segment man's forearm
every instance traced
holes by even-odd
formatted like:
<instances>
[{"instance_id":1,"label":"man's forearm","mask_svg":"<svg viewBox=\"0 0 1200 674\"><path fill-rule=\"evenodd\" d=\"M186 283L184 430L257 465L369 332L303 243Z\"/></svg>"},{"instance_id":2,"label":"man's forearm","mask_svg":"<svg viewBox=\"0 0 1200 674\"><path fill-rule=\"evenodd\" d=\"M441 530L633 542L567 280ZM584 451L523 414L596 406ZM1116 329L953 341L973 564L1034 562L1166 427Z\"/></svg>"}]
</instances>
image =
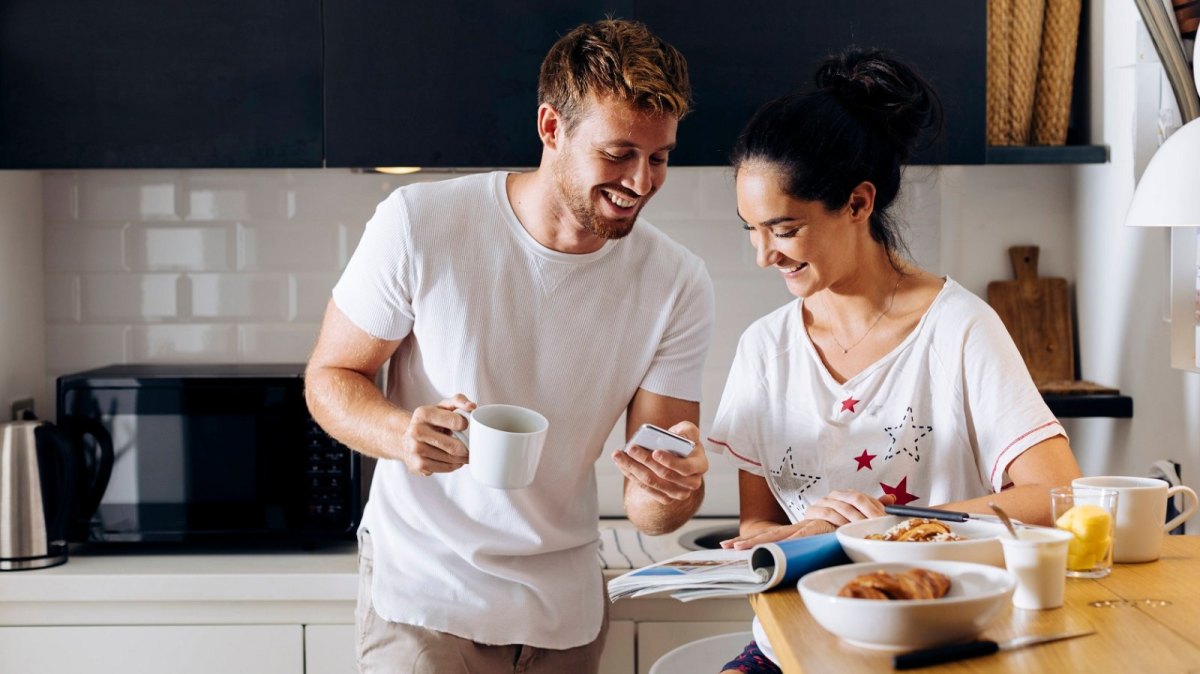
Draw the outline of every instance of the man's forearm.
<instances>
[{"instance_id":1,"label":"man's forearm","mask_svg":"<svg viewBox=\"0 0 1200 674\"><path fill-rule=\"evenodd\" d=\"M306 400L313 417L327 433L353 449L369 456L386 459L396 458L393 453L397 446L397 440L404 432L411 414L387 401L371 379L353 370L330 367L310 367L306 372Z\"/></svg>"},{"instance_id":2,"label":"man's forearm","mask_svg":"<svg viewBox=\"0 0 1200 674\"><path fill-rule=\"evenodd\" d=\"M673 500L666 504L662 504L649 495L645 490L627 481L625 489L625 510L630 521L641 531L650 535L658 535L672 532L679 528L693 516L703 501L704 493L704 483L684 500Z\"/></svg>"}]
</instances>

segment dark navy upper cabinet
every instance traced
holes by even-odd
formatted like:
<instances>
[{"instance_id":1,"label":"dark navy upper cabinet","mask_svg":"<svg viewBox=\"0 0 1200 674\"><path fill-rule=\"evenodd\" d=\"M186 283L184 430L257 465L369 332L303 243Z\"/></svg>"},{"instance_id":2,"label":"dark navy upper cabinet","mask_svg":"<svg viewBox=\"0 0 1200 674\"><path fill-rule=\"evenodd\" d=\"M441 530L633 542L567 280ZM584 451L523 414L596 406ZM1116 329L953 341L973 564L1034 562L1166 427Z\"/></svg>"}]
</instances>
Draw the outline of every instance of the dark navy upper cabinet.
<instances>
[{"instance_id":1,"label":"dark navy upper cabinet","mask_svg":"<svg viewBox=\"0 0 1200 674\"><path fill-rule=\"evenodd\" d=\"M681 122L671 165L724 165L736 134L760 103L809 83L820 57L851 44L886 48L911 61L930 79L941 94L947 113L944 135L915 158L915 163L984 163L985 146L986 0L746 0L636 0L580 7L586 3L558 1L394 3L365 0L326 0L324 5L326 52L326 162L328 166L410 165L431 167L536 166L541 150L535 131L536 85L540 61L557 36L576 24L610 15L641 20L686 55L695 97L695 111Z\"/></svg>"},{"instance_id":2,"label":"dark navy upper cabinet","mask_svg":"<svg viewBox=\"0 0 1200 674\"><path fill-rule=\"evenodd\" d=\"M695 99L694 112L682 121L672 165L723 165L741 125L762 102L810 82L817 59L849 44L884 47L913 62L940 91L948 114L943 138L916 158L919 163L982 164L985 160L986 0L558 0L440 0L432 3L385 0L0 0L0 168L368 167L405 165L427 167L527 167L539 163L541 149L536 132L537 80L540 63L553 41L576 25L610 16L638 19L679 48L688 59Z\"/></svg>"},{"instance_id":3,"label":"dark navy upper cabinet","mask_svg":"<svg viewBox=\"0 0 1200 674\"><path fill-rule=\"evenodd\" d=\"M444 0L436 2L389 2L377 0L326 0L323 7L325 23L325 117L326 165L332 167L394 166L455 167L537 166L542 148L536 132L537 82L541 62L552 43L575 26L610 16L630 17L630 1L581 2L577 0Z\"/></svg>"},{"instance_id":4,"label":"dark navy upper cabinet","mask_svg":"<svg viewBox=\"0 0 1200 674\"><path fill-rule=\"evenodd\" d=\"M725 0L637 0L635 15L683 52L688 59L695 100L694 112L679 125L677 149L671 155L671 165L722 165L742 127L759 105L791 90L810 86L818 62L826 55L851 45L884 48L913 64L936 87L946 111L942 137L930 141L912 163L941 164L981 164L986 160L986 0L746 0L736 3Z\"/></svg>"},{"instance_id":5,"label":"dark navy upper cabinet","mask_svg":"<svg viewBox=\"0 0 1200 674\"><path fill-rule=\"evenodd\" d=\"M0 0L0 166L7 168L244 167L320 167L322 160L322 65L321 0L113 0Z\"/></svg>"}]
</instances>

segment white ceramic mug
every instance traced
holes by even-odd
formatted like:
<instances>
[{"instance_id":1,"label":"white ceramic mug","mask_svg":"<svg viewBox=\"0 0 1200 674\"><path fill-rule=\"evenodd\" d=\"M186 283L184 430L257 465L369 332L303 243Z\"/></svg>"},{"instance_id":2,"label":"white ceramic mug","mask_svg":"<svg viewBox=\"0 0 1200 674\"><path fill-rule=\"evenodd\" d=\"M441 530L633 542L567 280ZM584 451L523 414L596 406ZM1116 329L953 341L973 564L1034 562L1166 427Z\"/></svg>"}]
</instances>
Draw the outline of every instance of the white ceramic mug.
<instances>
[{"instance_id":1,"label":"white ceramic mug","mask_svg":"<svg viewBox=\"0 0 1200 674\"><path fill-rule=\"evenodd\" d=\"M1164 534L1184 522L1198 510L1197 492L1186 486L1171 487L1166 481L1157 478L1118 476L1079 477L1071 482L1074 486L1098 487L1114 489L1119 492L1116 519L1116 529L1114 545L1114 561L1120 563L1153 561L1159 558ZM1164 524L1167 500L1178 494L1184 494L1190 498L1190 503L1179 515Z\"/></svg>"},{"instance_id":2,"label":"white ceramic mug","mask_svg":"<svg viewBox=\"0 0 1200 674\"><path fill-rule=\"evenodd\" d=\"M527 487L535 477L544 445L549 423L544 416L532 410L514 405L492 404L477 407L473 412L455 411L469 420L467 433L455 432L454 436L469 448L468 469L475 480L486 486L503 489L517 489Z\"/></svg>"}]
</instances>

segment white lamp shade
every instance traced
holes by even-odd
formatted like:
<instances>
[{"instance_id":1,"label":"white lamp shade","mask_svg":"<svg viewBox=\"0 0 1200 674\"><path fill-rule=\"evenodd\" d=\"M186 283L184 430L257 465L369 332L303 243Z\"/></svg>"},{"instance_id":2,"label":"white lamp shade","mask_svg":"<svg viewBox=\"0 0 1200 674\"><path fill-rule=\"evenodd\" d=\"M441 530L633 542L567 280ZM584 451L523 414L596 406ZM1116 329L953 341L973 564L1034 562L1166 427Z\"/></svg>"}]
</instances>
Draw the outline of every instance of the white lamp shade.
<instances>
[{"instance_id":1,"label":"white lamp shade","mask_svg":"<svg viewBox=\"0 0 1200 674\"><path fill-rule=\"evenodd\" d=\"M1152 157L1137 186L1124 224L1131 226L1200 226L1200 118L1188 123L1171 135Z\"/></svg>"}]
</instances>

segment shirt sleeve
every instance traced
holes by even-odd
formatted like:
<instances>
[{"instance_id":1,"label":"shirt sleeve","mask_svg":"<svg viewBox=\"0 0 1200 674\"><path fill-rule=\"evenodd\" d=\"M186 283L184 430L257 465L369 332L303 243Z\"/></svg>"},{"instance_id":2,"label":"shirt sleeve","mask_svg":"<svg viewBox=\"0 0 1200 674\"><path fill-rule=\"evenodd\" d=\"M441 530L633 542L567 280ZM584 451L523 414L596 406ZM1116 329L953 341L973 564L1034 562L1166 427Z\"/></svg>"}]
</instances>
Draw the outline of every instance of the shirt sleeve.
<instances>
[{"instance_id":1,"label":"shirt sleeve","mask_svg":"<svg viewBox=\"0 0 1200 674\"><path fill-rule=\"evenodd\" d=\"M762 458L759 450L758 431L756 424L764 410L771 409L763 399L763 394L761 366L753 354L745 333L739 341L708 441L712 450L726 455L729 462L738 469L760 476L765 476Z\"/></svg>"},{"instance_id":2,"label":"shirt sleeve","mask_svg":"<svg viewBox=\"0 0 1200 674\"><path fill-rule=\"evenodd\" d=\"M396 190L378 206L372 218L367 222L364 233L346 268L333 290L333 299L338 308L357 326L374 337L389 340L401 340L411 332L414 322L412 264L413 255L410 226L401 190Z\"/></svg>"},{"instance_id":3,"label":"shirt sleeve","mask_svg":"<svg viewBox=\"0 0 1200 674\"><path fill-rule=\"evenodd\" d=\"M1027 449L1049 438L1065 434L1065 430L1041 397L1019 352L1002 322L994 311L985 305L977 317L968 324L963 347L964 412L967 416L967 425L980 457L981 478L997 492L1009 483L1007 467Z\"/></svg>"},{"instance_id":4,"label":"shirt sleeve","mask_svg":"<svg viewBox=\"0 0 1200 674\"><path fill-rule=\"evenodd\" d=\"M704 362L711 339L715 318L715 299L711 279L699 258L688 258L691 268L673 306L665 331L640 387L657 394L695 401L701 400Z\"/></svg>"}]
</instances>

